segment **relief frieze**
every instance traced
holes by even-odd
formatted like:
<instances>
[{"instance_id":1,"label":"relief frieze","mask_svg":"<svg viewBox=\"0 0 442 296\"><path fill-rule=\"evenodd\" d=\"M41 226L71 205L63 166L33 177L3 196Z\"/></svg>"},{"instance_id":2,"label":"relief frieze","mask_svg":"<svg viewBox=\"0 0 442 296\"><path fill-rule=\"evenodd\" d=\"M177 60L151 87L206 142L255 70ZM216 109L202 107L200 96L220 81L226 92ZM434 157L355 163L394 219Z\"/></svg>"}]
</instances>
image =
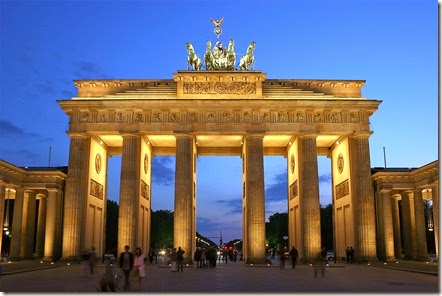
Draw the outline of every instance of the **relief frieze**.
<instances>
[{"instance_id":1,"label":"relief frieze","mask_svg":"<svg viewBox=\"0 0 442 296\"><path fill-rule=\"evenodd\" d=\"M349 195L349 181L348 179L340 183L335 186L335 190L336 200L346 196Z\"/></svg>"},{"instance_id":2,"label":"relief frieze","mask_svg":"<svg viewBox=\"0 0 442 296\"><path fill-rule=\"evenodd\" d=\"M236 94L243 95L252 94L256 94L256 84L248 82L183 82L183 94Z\"/></svg>"},{"instance_id":3,"label":"relief frieze","mask_svg":"<svg viewBox=\"0 0 442 296\"><path fill-rule=\"evenodd\" d=\"M99 183L92 179L90 179L90 195L91 195L100 199L103 199L104 194L103 185Z\"/></svg>"}]
</instances>

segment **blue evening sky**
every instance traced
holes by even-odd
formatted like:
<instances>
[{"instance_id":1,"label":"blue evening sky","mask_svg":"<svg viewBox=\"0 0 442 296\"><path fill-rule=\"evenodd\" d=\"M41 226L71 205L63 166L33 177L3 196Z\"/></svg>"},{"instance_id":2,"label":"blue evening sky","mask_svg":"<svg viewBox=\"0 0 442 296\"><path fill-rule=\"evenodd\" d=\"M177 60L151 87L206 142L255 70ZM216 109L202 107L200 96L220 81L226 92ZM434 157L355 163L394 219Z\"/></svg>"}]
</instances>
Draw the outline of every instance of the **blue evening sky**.
<instances>
[{"instance_id":1,"label":"blue evening sky","mask_svg":"<svg viewBox=\"0 0 442 296\"><path fill-rule=\"evenodd\" d=\"M235 40L235 50L240 57L251 41L256 41L255 70L262 70L268 78L303 79L356 79L367 80L361 94L368 99L383 101L371 119L370 157L372 167L384 167L383 147L385 147L387 167L419 167L438 159L438 5L437 1L399 0L227 1L182 0L128 1L40 1L0 0L1 55L0 60L0 158L18 166L47 166L49 162L49 147L52 147L51 166L67 166L69 149L68 119L55 100L66 100L77 95L73 79L171 79L174 72L186 69L186 42L190 41L201 57L207 40L216 41L211 20L223 18L221 41L226 45L231 37ZM224 241L241 237L241 159L237 157L198 157L197 196L197 231L206 236L218 236L221 230ZM274 213L287 211L286 159L282 157L265 157L266 212L268 216ZM154 157L153 161L152 210L173 209L175 157ZM331 203L330 159L319 157L321 205ZM109 198L118 201L120 156L109 159Z\"/></svg>"}]
</instances>

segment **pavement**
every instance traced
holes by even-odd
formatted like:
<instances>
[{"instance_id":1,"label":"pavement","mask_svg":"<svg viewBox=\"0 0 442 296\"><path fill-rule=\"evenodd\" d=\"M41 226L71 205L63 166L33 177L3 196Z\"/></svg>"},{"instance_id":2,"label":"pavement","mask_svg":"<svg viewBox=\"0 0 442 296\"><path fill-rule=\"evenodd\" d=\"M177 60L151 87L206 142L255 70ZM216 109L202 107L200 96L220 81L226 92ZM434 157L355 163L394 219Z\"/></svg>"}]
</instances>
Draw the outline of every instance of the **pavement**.
<instances>
[{"instance_id":1,"label":"pavement","mask_svg":"<svg viewBox=\"0 0 442 296\"><path fill-rule=\"evenodd\" d=\"M218 262L216 268L197 268L193 266L186 266L183 272L171 272L164 258L157 263L146 263L145 267L146 275L143 279L141 291L137 291L133 282L128 291L118 290L117 293L139 293L143 294L174 293L291 293L422 293L440 293L439 272L439 265L435 262L421 262L400 260L387 262L373 262L362 264L330 263L325 267L322 275L322 267L306 264L297 264L294 270L290 264L286 264L285 269L281 269L278 261L273 260L271 265L247 265L240 261ZM60 261L51 263L46 261L30 260L31 261L2 262L3 273L0 282L0 291L8 293L39 293L43 292L74 293L96 293L96 285L104 273L107 264L99 263L95 269L95 276L83 275L81 263ZM122 277L121 272L117 267L113 266L115 273ZM118 280L118 284L122 287L122 280Z\"/></svg>"}]
</instances>

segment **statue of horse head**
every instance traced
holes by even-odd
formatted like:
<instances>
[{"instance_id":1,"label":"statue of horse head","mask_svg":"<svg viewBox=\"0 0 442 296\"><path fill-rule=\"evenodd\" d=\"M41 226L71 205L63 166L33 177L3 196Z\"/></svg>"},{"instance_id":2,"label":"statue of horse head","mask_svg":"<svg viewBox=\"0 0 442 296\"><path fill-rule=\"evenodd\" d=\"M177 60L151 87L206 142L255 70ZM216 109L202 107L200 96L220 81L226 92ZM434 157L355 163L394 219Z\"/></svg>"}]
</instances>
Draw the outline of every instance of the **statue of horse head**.
<instances>
[{"instance_id":1,"label":"statue of horse head","mask_svg":"<svg viewBox=\"0 0 442 296\"><path fill-rule=\"evenodd\" d=\"M254 67L254 57L253 52L255 48L256 42L254 41L252 41L249 45L246 53L240 60L239 66L240 70L248 70L250 65L252 65L252 70Z\"/></svg>"},{"instance_id":2,"label":"statue of horse head","mask_svg":"<svg viewBox=\"0 0 442 296\"><path fill-rule=\"evenodd\" d=\"M214 70L214 56L211 50L211 42L209 39L206 44L206 51L204 57L205 66L206 70Z\"/></svg>"},{"instance_id":3,"label":"statue of horse head","mask_svg":"<svg viewBox=\"0 0 442 296\"><path fill-rule=\"evenodd\" d=\"M194 70L200 70L202 65L201 59L197 56L191 43L190 42L186 42L186 48L188 52L188 58L187 67L189 71L190 67L191 66L192 66Z\"/></svg>"},{"instance_id":4,"label":"statue of horse head","mask_svg":"<svg viewBox=\"0 0 442 296\"><path fill-rule=\"evenodd\" d=\"M234 40L232 39L230 39L227 52L227 70L234 70L235 68L236 59L236 55L234 51Z\"/></svg>"}]
</instances>

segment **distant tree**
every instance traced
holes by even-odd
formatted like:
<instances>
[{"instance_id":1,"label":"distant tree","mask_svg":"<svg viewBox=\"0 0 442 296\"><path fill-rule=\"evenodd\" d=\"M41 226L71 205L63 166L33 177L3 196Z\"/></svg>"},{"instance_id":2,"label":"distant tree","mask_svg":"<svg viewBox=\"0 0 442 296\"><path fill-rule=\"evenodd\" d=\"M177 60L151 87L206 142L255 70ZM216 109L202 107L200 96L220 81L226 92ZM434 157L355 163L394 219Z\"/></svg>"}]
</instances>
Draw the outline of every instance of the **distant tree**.
<instances>
[{"instance_id":1,"label":"distant tree","mask_svg":"<svg viewBox=\"0 0 442 296\"><path fill-rule=\"evenodd\" d=\"M321 239L322 247L324 247L328 250L333 250L333 228L332 209L332 204L328 204L328 205L324 207L321 205L320 209L321 225Z\"/></svg>"},{"instance_id":2,"label":"distant tree","mask_svg":"<svg viewBox=\"0 0 442 296\"><path fill-rule=\"evenodd\" d=\"M174 213L169 210L159 210L157 211L153 211L151 215L151 237L150 239L151 243L151 247L156 248L173 248L173 239L174 217Z\"/></svg>"},{"instance_id":3,"label":"distant tree","mask_svg":"<svg viewBox=\"0 0 442 296\"><path fill-rule=\"evenodd\" d=\"M269 217L269 222L265 222L266 237L267 243L269 248L279 248L285 246L285 242L283 238L284 236L288 236L288 213L276 213Z\"/></svg>"},{"instance_id":4,"label":"distant tree","mask_svg":"<svg viewBox=\"0 0 442 296\"><path fill-rule=\"evenodd\" d=\"M117 252L118 230L118 218L119 206L117 202L107 199L106 224L106 229L105 252L107 253L111 253L115 254Z\"/></svg>"}]
</instances>

